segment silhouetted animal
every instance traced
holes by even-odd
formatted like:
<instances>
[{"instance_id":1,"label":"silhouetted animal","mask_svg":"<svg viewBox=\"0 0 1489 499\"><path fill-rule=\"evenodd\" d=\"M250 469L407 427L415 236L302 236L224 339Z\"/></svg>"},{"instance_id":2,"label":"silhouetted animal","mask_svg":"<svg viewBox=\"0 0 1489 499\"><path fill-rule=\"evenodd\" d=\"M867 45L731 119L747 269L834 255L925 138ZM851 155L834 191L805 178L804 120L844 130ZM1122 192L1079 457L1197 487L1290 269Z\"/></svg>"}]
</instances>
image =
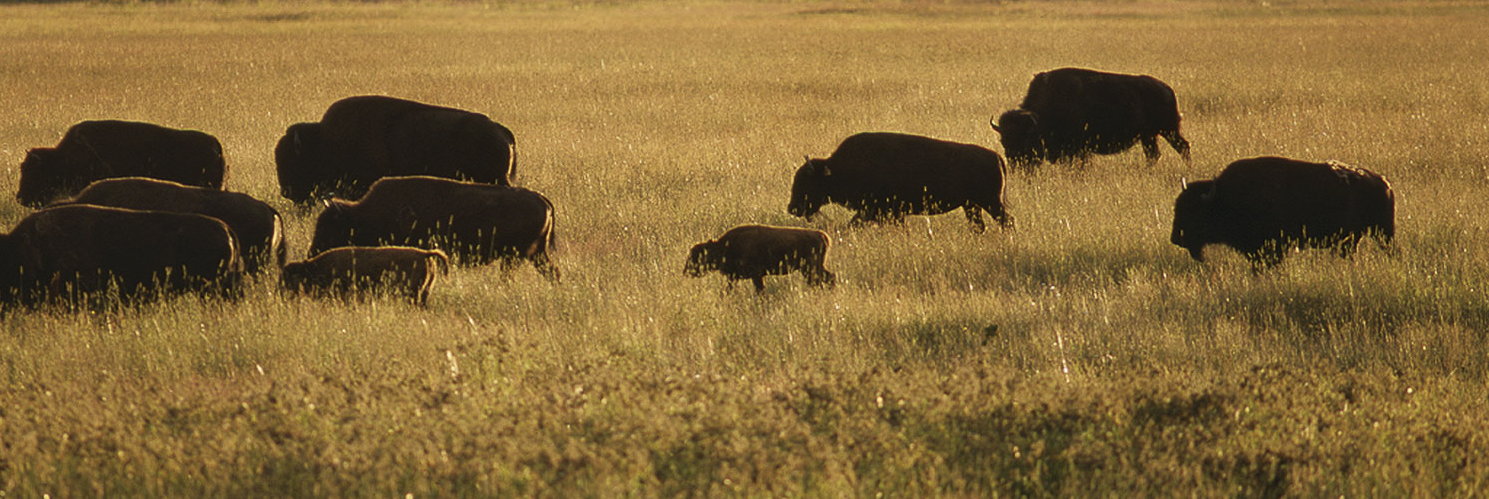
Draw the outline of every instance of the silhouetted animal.
<instances>
[{"instance_id":1,"label":"silhouetted animal","mask_svg":"<svg viewBox=\"0 0 1489 499\"><path fill-rule=\"evenodd\" d=\"M861 133L846 138L828 159L807 159L795 174L788 211L791 215L810 218L828 203L840 204L856 212L852 222L901 221L905 215L936 215L961 207L978 232L986 229L980 211L986 211L1004 227L1012 227L1012 221L1003 204L1004 163L997 153L978 146L898 133Z\"/></svg>"},{"instance_id":2,"label":"silhouetted animal","mask_svg":"<svg viewBox=\"0 0 1489 499\"><path fill-rule=\"evenodd\" d=\"M175 182L138 177L99 180L85 188L76 196L52 205L85 204L122 208L200 214L223 220L237 236L246 273L256 273L271 266L283 267L286 257L282 220L278 212L269 205L246 194L183 185Z\"/></svg>"},{"instance_id":3,"label":"silhouetted animal","mask_svg":"<svg viewBox=\"0 0 1489 499\"><path fill-rule=\"evenodd\" d=\"M426 305L430 290L436 278L435 268L448 272L448 257L441 251L399 246L377 247L341 247L323 252L308 260L286 264L281 272L281 286L285 290L346 298L359 294L387 292L402 294L418 305Z\"/></svg>"},{"instance_id":4,"label":"silhouetted animal","mask_svg":"<svg viewBox=\"0 0 1489 499\"><path fill-rule=\"evenodd\" d=\"M105 291L116 285L120 297L126 300L149 298L176 291L212 291L225 296L240 296L242 267L235 238L226 224L214 218L193 214L133 210L87 205L69 205L40 210L22 219L9 234L0 235L0 297L4 302L31 305L54 299L73 301L85 295Z\"/></svg>"},{"instance_id":5,"label":"silhouetted animal","mask_svg":"<svg viewBox=\"0 0 1489 499\"><path fill-rule=\"evenodd\" d=\"M782 275L799 270L813 286L833 286L836 277L824 267L829 243L828 235L819 230L759 225L741 225L727 231L717 239L692 246L684 271L689 276L700 277L711 271L718 271L730 280L731 287L734 280L751 279L758 293L764 289L763 277L767 275Z\"/></svg>"},{"instance_id":6,"label":"silhouetted animal","mask_svg":"<svg viewBox=\"0 0 1489 499\"><path fill-rule=\"evenodd\" d=\"M538 271L551 280L559 279L559 271L551 262L548 252L554 241L554 209L550 201L541 194L522 188L464 182L425 176L383 178L377 181L362 199L352 202L333 198L318 218L309 254L313 256L335 247L398 245L442 250L465 264L484 264L500 258L508 268L522 258L531 261Z\"/></svg>"},{"instance_id":7,"label":"silhouetted animal","mask_svg":"<svg viewBox=\"0 0 1489 499\"><path fill-rule=\"evenodd\" d=\"M1376 173L1335 162L1315 163L1276 157L1260 157L1233 162L1214 179L1187 183L1175 201L1172 242L1188 251L1195 260L1203 261L1202 248L1210 243L1233 247L1258 267L1278 264L1288 248L1335 248L1341 256L1349 256L1364 236L1374 236L1383 247L1387 247L1394 235L1394 194L1386 180Z\"/></svg>"},{"instance_id":8,"label":"silhouetted animal","mask_svg":"<svg viewBox=\"0 0 1489 499\"><path fill-rule=\"evenodd\" d=\"M1045 161L1085 160L1092 154L1117 154L1140 142L1150 165L1160 157L1157 139L1162 136L1182 157L1186 163L1190 162L1190 145L1180 132L1181 117L1174 92L1167 84L1153 77L1110 73L1078 68L1064 68L1038 74L1033 78L1020 108L1002 113L991 126L1000 134L1005 153L1015 168L1031 168Z\"/></svg>"},{"instance_id":9,"label":"silhouetted animal","mask_svg":"<svg viewBox=\"0 0 1489 499\"><path fill-rule=\"evenodd\" d=\"M510 177L515 174L515 141L512 131L481 114L384 96L356 96L332 103L319 123L301 123L290 126L276 147L275 156L282 196L298 203L332 195L347 198L359 197L379 178L394 176L424 175L498 185L509 185Z\"/></svg>"},{"instance_id":10,"label":"silhouetted animal","mask_svg":"<svg viewBox=\"0 0 1489 499\"><path fill-rule=\"evenodd\" d=\"M216 138L203 132L192 130L178 130L147 123L110 120L81 122L71 126L56 147L31 149L22 164L17 196L18 201L25 206L39 207L57 198L71 195L96 180L108 178L139 176L169 180L185 184L215 189L222 188L226 168L221 145Z\"/></svg>"}]
</instances>

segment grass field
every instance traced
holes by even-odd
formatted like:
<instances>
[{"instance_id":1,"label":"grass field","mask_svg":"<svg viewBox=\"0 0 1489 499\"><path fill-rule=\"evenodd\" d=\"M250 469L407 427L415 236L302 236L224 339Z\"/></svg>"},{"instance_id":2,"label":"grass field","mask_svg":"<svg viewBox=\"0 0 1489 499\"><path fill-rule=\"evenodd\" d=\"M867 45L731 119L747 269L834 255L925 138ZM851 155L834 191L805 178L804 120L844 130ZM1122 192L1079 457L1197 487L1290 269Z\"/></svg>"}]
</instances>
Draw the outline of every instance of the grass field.
<instances>
[{"instance_id":1,"label":"grass field","mask_svg":"<svg viewBox=\"0 0 1489 499\"><path fill-rule=\"evenodd\" d=\"M546 194L558 208L560 284L549 284L528 266L506 275L495 267L457 269L434 290L427 310L394 299L341 303L279 297L271 274L235 304L186 297L112 312L10 311L0 321L0 497L711 496L1483 496L1489 493L1489 203L1489 7L1474 2L1144 1L1129 2L955 2L241 3L0 5L0 228L28 214L12 198L25 150L54 144L71 123L113 117L204 130L222 139L230 168L228 188L267 200L288 215L292 258L303 258L315 216L279 199L271 150L288 124L316 120L329 103L352 94L386 94L482 112L513 129L518 139L518 183ZM806 155L823 157L852 132L901 131L999 148L987 118L1017 105L1033 73L1068 65L1155 75L1175 88L1196 159L1189 169L1171 151L1149 168L1138 151L1009 177L1006 195L1018 228L974 235L962 216L912 217L902 225L848 228L849 212L834 206L809 223L785 214L792 173ZM1319 252L1293 253L1280 268L1256 275L1238 254L1214 247L1202 265L1167 241L1180 180L1208 178L1232 160L1261 155L1343 161L1385 174L1398 194L1397 253L1368 248L1347 261ZM744 222L818 227L831 235L835 290L812 289L798 276L768 278L765 293L681 274L688 247Z\"/></svg>"}]
</instances>

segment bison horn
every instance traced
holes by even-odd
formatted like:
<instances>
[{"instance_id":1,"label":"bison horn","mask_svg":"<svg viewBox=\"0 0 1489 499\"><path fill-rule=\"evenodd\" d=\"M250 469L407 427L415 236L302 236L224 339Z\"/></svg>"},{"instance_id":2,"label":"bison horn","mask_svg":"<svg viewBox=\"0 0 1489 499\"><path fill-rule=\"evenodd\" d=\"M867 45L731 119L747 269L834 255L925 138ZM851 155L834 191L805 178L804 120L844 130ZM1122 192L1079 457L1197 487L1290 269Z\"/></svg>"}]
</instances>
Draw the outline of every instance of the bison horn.
<instances>
[{"instance_id":1,"label":"bison horn","mask_svg":"<svg viewBox=\"0 0 1489 499\"><path fill-rule=\"evenodd\" d=\"M1002 134L1001 129L996 123L997 116L990 117L989 123L990 127L997 133Z\"/></svg>"},{"instance_id":2,"label":"bison horn","mask_svg":"<svg viewBox=\"0 0 1489 499\"><path fill-rule=\"evenodd\" d=\"M1188 182L1186 177L1181 177L1181 191L1186 190L1188 186Z\"/></svg>"}]
</instances>

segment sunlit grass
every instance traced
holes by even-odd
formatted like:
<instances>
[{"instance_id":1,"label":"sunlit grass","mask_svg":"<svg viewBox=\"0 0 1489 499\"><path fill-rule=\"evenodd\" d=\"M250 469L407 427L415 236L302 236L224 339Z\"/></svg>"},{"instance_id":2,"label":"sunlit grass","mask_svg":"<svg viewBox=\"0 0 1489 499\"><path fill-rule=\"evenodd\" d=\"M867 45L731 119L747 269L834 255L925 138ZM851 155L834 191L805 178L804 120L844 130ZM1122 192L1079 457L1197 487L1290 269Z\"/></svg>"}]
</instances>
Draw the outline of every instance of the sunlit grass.
<instances>
[{"instance_id":1,"label":"sunlit grass","mask_svg":"<svg viewBox=\"0 0 1489 499\"><path fill-rule=\"evenodd\" d=\"M809 3L251 3L4 5L0 15L0 220L6 228L29 213L10 198L25 150L54 144L68 125L89 118L133 119L207 131L221 138L230 164L228 187L267 200L286 215L292 259L303 258L316 215L278 199L271 149L289 123L315 120L333 100L379 92L482 112L515 130L519 181L556 202L560 284L548 283L531 268L457 268L436 285L426 309L392 298L345 303L279 295L274 275L255 283L238 303L184 297L111 311L6 310L0 325L0 492L22 496L143 496L874 495L1234 495L1457 496L1483 490L1489 307L1485 190L1489 188L1488 55L1484 7L1461 2L1274 3L1220 2ZM1196 163L1187 168L1171 150L1152 168L1135 152L1008 177L1007 200L1018 227L975 234L960 212L856 229L836 206L809 222L785 214L791 176L805 156L826 157L845 136L871 130L908 132L999 148L987 118L1016 105L1034 72L1073 65L1156 75L1176 88ZM1173 200L1184 181L1211 177L1232 160L1265 154L1347 162L1385 174L1398 194L1398 240L1390 252L1367 245L1350 260L1305 251L1260 274L1232 251L1213 247L1202 264L1168 242ZM767 278L766 292L682 274L687 248L744 222L807 226L828 232L836 289L814 289L798 275Z\"/></svg>"}]
</instances>

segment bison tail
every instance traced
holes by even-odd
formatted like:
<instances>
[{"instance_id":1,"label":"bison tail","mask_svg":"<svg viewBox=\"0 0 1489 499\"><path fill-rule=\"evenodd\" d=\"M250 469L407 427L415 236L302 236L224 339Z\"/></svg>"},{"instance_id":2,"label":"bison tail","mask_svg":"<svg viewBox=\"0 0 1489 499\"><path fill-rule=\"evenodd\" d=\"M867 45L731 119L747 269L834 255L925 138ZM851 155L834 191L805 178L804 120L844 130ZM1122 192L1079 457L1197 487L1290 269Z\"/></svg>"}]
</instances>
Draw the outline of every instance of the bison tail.
<instances>
[{"instance_id":1,"label":"bison tail","mask_svg":"<svg viewBox=\"0 0 1489 499\"><path fill-rule=\"evenodd\" d=\"M287 264L287 246L284 241L283 224L281 216L277 213L274 213L273 224L273 230L270 241L270 248L273 252L277 267L282 268Z\"/></svg>"},{"instance_id":2,"label":"bison tail","mask_svg":"<svg viewBox=\"0 0 1489 499\"><path fill-rule=\"evenodd\" d=\"M432 265L438 268L442 275L449 275L450 263L448 255L444 252L435 248L434 250L429 250L427 254Z\"/></svg>"}]
</instances>

